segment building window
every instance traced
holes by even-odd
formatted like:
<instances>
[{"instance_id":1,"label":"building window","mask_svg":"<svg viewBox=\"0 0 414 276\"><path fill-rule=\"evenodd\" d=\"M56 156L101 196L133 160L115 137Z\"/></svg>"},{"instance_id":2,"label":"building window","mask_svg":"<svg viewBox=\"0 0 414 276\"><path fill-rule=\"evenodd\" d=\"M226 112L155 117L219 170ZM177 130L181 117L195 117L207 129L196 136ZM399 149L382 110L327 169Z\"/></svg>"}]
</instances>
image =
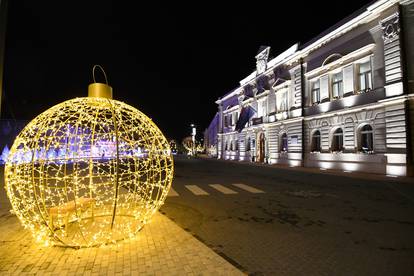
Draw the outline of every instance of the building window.
<instances>
[{"instance_id":1,"label":"building window","mask_svg":"<svg viewBox=\"0 0 414 276\"><path fill-rule=\"evenodd\" d=\"M246 147L246 151L250 151L251 147L251 141L249 137L247 140Z\"/></svg>"},{"instance_id":2,"label":"building window","mask_svg":"<svg viewBox=\"0 0 414 276\"><path fill-rule=\"evenodd\" d=\"M333 74L332 79L332 94L333 98L339 98L343 96L343 77L342 72L338 72L340 73Z\"/></svg>"},{"instance_id":3,"label":"building window","mask_svg":"<svg viewBox=\"0 0 414 276\"><path fill-rule=\"evenodd\" d=\"M228 144L226 140L224 150L227 151L228 149Z\"/></svg>"},{"instance_id":4,"label":"building window","mask_svg":"<svg viewBox=\"0 0 414 276\"><path fill-rule=\"evenodd\" d=\"M362 127L360 131L360 142L361 140L360 147L360 151L364 153L372 153L373 151L373 130L371 126L370 125L366 125Z\"/></svg>"},{"instance_id":5,"label":"building window","mask_svg":"<svg viewBox=\"0 0 414 276\"><path fill-rule=\"evenodd\" d=\"M314 132L312 136L311 149L312 152L320 152L321 150L321 138L320 131L318 130Z\"/></svg>"},{"instance_id":6,"label":"building window","mask_svg":"<svg viewBox=\"0 0 414 276\"><path fill-rule=\"evenodd\" d=\"M288 101L287 94L287 89L281 89L276 92L277 100L276 98L277 104L277 112L280 112L287 111L288 107L288 104L287 99Z\"/></svg>"},{"instance_id":7,"label":"building window","mask_svg":"<svg viewBox=\"0 0 414 276\"><path fill-rule=\"evenodd\" d=\"M235 140L235 150L238 151L239 149L238 143L239 144L238 140Z\"/></svg>"},{"instance_id":8,"label":"building window","mask_svg":"<svg viewBox=\"0 0 414 276\"><path fill-rule=\"evenodd\" d=\"M312 103L315 104L320 102L320 83L319 79L316 81L312 82L312 88L311 92L312 96Z\"/></svg>"},{"instance_id":9,"label":"building window","mask_svg":"<svg viewBox=\"0 0 414 276\"><path fill-rule=\"evenodd\" d=\"M280 150L280 152L287 152L288 150L288 138L286 133L283 133L281 137Z\"/></svg>"},{"instance_id":10,"label":"building window","mask_svg":"<svg viewBox=\"0 0 414 276\"><path fill-rule=\"evenodd\" d=\"M359 82L359 90L364 92L372 89L372 78L371 65L370 61L367 62L359 64L358 80Z\"/></svg>"},{"instance_id":11,"label":"building window","mask_svg":"<svg viewBox=\"0 0 414 276\"><path fill-rule=\"evenodd\" d=\"M227 115L224 115L224 126L227 127L228 127L228 119Z\"/></svg>"},{"instance_id":12,"label":"building window","mask_svg":"<svg viewBox=\"0 0 414 276\"><path fill-rule=\"evenodd\" d=\"M234 147L233 149L233 141L230 141L229 145L230 143L230 151L233 151Z\"/></svg>"},{"instance_id":13,"label":"building window","mask_svg":"<svg viewBox=\"0 0 414 276\"><path fill-rule=\"evenodd\" d=\"M331 149L334 152L341 152L343 149L343 131L341 128L337 128L339 129L336 129L334 133L333 133Z\"/></svg>"}]
</instances>

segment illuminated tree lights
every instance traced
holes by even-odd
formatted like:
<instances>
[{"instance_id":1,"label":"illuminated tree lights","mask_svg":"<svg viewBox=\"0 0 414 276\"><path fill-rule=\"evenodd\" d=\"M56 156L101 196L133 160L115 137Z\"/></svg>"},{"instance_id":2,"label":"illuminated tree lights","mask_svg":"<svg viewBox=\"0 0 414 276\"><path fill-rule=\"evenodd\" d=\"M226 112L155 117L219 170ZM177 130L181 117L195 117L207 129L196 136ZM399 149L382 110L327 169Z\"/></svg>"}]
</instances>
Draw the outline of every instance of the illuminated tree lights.
<instances>
[{"instance_id":1,"label":"illuminated tree lights","mask_svg":"<svg viewBox=\"0 0 414 276\"><path fill-rule=\"evenodd\" d=\"M177 148L176 141L174 140L170 140L169 143L172 154L177 154Z\"/></svg>"},{"instance_id":2,"label":"illuminated tree lights","mask_svg":"<svg viewBox=\"0 0 414 276\"><path fill-rule=\"evenodd\" d=\"M182 141L182 144L185 149L188 153L192 154L194 145L193 141L191 136L187 136L189 137L185 137Z\"/></svg>"},{"instance_id":3,"label":"illuminated tree lights","mask_svg":"<svg viewBox=\"0 0 414 276\"><path fill-rule=\"evenodd\" d=\"M4 145L6 146L4 147L2 152L0 156L0 164L5 164L7 160L9 154L9 150L8 145Z\"/></svg>"},{"instance_id":4,"label":"illuminated tree lights","mask_svg":"<svg viewBox=\"0 0 414 276\"><path fill-rule=\"evenodd\" d=\"M159 208L163 203L171 186L173 175L173 162L169 145L162 133L150 119L138 110L124 103L104 97L85 97L66 101L51 108L38 116L27 125L17 137L10 151L5 169L6 190L14 211L24 226L29 229L37 240L46 243L74 247L85 247L109 243L135 235Z\"/></svg>"},{"instance_id":5,"label":"illuminated tree lights","mask_svg":"<svg viewBox=\"0 0 414 276\"><path fill-rule=\"evenodd\" d=\"M185 137L182 141L182 144L185 149L186 150L187 150L188 155L193 155L196 153L201 153L205 151L205 147L203 143L197 141L196 140L195 145L191 136L187 136L189 137Z\"/></svg>"}]
</instances>

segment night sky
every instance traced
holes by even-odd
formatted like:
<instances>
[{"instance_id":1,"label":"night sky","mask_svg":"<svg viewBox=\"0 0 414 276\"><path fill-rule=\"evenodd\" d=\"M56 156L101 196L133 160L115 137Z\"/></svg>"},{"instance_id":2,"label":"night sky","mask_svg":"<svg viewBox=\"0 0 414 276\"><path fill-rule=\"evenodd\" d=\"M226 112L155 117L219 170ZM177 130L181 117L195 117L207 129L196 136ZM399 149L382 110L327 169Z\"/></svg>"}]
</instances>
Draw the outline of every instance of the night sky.
<instances>
[{"instance_id":1,"label":"night sky","mask_svg":"<svg viewBox=\"0 0 414 276\"><path fill-rule=\"evenodd\" d=\"M95 64L103 65L114 92L114 98L131 104L152 118L167 137L180 140L190 133L189 123L195 123L200 133L206 128L218 109L214 101L237 86L239 81L255 70L255 56L261 44L271 46L271 57L275 56L297 42L304 43L371 1L304 1L306 5L296 1L273 1L269 3L261 1L235 2L231 5L214 4L210 1L192 1L191 5L174 1L163 3L154 0L152 4L138 5L139 1L9 1L8 22L6 34L4 100L2 104L2 118L21 120L31 119L48 108L67 99L86 96L88 84L92 82L91 68Z\"/></svg>"}]
</instances>

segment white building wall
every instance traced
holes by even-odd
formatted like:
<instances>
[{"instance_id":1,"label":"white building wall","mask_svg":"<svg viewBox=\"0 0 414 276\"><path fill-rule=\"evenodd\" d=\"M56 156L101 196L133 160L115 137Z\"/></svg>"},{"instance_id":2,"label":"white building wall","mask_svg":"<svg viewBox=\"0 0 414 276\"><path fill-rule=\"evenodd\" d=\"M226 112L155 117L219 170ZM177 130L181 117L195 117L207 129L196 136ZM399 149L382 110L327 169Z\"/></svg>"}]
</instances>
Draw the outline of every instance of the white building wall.
<instances>
[{"instance_id":1,"label":"white building wall","mask_svg":"<svg viewBox=\"0 0 414 276\"><path fill-rule=\"evenodd\" d=\"M305 120L305 131L307 147L305 154L305 166L350 171L361 171L375 173L398 175L405 175L406 157L406 138L405 113L404 104L396 104L398 105L387 106L377 105L377 108L366 110L362 110L358 108L353 112L341 115L334 114L311 118ZM369 154L363 153L358 151L359 139L360 139L359 128L366 124L370 124L373 129L373 142L374 154ZM341 153L331 153L330 149L332 132L338 127L342 127L344 132L344 144L345 150ZM321 153L310 153L312 134L316 130L321 131ZM391 148L396 149L393 154Z\"/></svg>"},{"instance_id":2,"label":"white building wall","mask_svg":"<svg viewBox=\"0 0 414 276\"><path fill-rule=\"evenodd\" d=\"M246 133L245 131L238 133L239 151L239 160L242 161L248 161L250 157L248 153L246 153L246 145L247 141L246 137Z\"/></svg>"},{"instance_id":3,"label":"white building wall","mask_svg":"<svg viewBox=\"0 0 414 276\"><path fill-rule=\"evenodd\" d=\"M234 127L226 130L231 132L219 137L218 151L223 153L222 158L235 160L250 161L254 160L259 142L258 136L261 131L265 130L266 156L265 162L283 164L308 166L349 171L360 171L404 176L407 172L407 127L406 123L407 117L413 118L414 111L407 115L409 109L401 97L413 97L403 91L403 59L400 35L400 18L398 5L393 5L378 13L376 18L359 25L354 27L352 36L347 31L342 34L334 32L337 38L332 37L323 44L312 46L307 50L303 49L284 61L283 68L273 63L263 74L275 74L268 79L273 79L270 90L257 95L256 79L260 78L260 73L254 72L242 86L248 82L253 86L254 96L250 92L245 99L242 87L239 94L239 115L242 102L257 111L252 118L263 116L263 124L258 120L248 126L240 133L234 132ZM359 63L371 60L372 89L361 91L358 77ZM373 129L373 153L365 153L359 152L361 142L360 129L368 123ZM331 77L338 70L342 71L344 96L339 99L333 99ZM331 152L333 132L338 128L343 129L343 151L336 153ZM316 78L320 80L320 103L312 104L309 81ZM311 136L317 129L321 133L321 153L311 153ZM285 131L288 138L288 152L284 153L280 152L280 137ZM325 58L336 51L341 54L344 50L344 55L335 60L319 64L319 58ZM233 151L223 149L223 144L238 141L238 152L233 146ZM283 91L287 91L287 109L282 111L281 106ZM358 42L360 48L347 52L349 47ZM341 39L341 35L362 39L358 40ZM372 37L365 42L363 34L368 32ZM246 151L246 144L249 138L251 151ZM322 48L326 49L322 54L317 51ZM303 150L306 158L302 163ZM280 79L286 79L285 82L280 83ZM309 72L303 72L309 67Z\"/></svg>"},{"instance_id":4,"label":"white building wall","mask_svg":"<svg viewBox=\"0 0 414 276\"><path fill-rule=\"evenodd\" d=\"M300 166L302 163L302 121L298 120L290 121L289 120L282 122L269 124L266 128L266 135L268 143L268 149L269 163L285 164L295 166ZM281 140L281 136L286 132L288 139L288 152L280 152Z\"/></svg>"},{"instance_id":5,"label":"white building wall","mask_svg":"<svg viewBox=\"0 0 414 276\"><path fill-rule=\"evenodd\" d=\"M385 109L386 137L387 156L388 160L387 165L387 169L386 173L396 175L407 175L406 160L407 142L406 123L405 118L406 116L405 111L405 107L403 103L397 105L391 106L387 106Z\"/></svg>"}]
</instances>

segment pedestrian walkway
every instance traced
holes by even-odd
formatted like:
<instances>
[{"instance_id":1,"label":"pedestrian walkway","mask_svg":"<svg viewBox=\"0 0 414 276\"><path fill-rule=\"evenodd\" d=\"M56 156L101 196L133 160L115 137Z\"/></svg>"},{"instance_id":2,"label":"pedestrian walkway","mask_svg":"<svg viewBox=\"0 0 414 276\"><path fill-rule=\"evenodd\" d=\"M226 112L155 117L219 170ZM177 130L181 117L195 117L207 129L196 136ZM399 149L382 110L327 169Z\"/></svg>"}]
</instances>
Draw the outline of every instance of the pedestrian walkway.
<instances>
[{"instance_id":1,"label":"pedestrian walkway","mask_svg":"<svg viewBox=\"0 0 414 276\"><path fill-rule=\"evenodd\" d=\"M264 193L264 191L258 189L244 184L231 184L239 188L249 192L252 193Z\"/></svg>"},{"instance_id":2,"label":"pedestrian walkway","mask_svg":"<svg viewBox=\"0 0 414 276\"><path fill-rule=\"evenodd\" d=\"M240 183L230 184L232 185L242 190L243 191L237 191L227 186L220 184L213 184L203 185L203 188L200 187L200 185L184 185L187 190L193 195L200 196L207 196L216 193L222 194L229 195L239 194L239 192L246 192L254 194L265 193L264 191L248 185ZM168 197L175 197L180 196L181 191L179 194L172 186L169 192ZM209 186L212 188L210 192Z\"/></svg>"},{"instance_id":3,"label":"pedestrian walkway","mask_svg":"<svg viewBox=\"0 0 414 276\"><path fill-rule=\"evenodd\" d=\"M173 188L172 186L169 191L168 196L171 197L179 196L179 195Z\"/></svg>"},{"instance_id":4,"label":"pedestrian walkway","mask_svg":"<svg viewBox=\"0 0 414 276\"><path fill-rule=\"evenodd\" d=\"M215 189L223 193L224 194L235 194L239 193L235 191L222 185L218 184L212 184L208 185Z\"/></svg>"},{"instance_id":5,"label":"pedestrian walkway","mask_svg":"<svg viewBox=\"0 0 414 276\"><path fill-rule=\"evenodd\" d=\"M4 188L0 190L0 275L244 275L238 269L190 234L182 229L167 217L157 212L151 220L134 238L125 240L113 245L75 250L70 248L54 247L44 247L35 243L29 231L23 228L15 215L10 214L11 207L6 197ZM4 184L0 180L0 185Z\"/></svg>"},{"instance_id":6,"label":"pedestrian walkway","mask_svg":"<svg viewBox=\"0 0 414 276\"><path fill-rule=\"evenodd\" d=\"M185 187L189 190L195 195L209 195L209 193L208 193L196 185L185 185Z\"/></svg>"}]
</instances>

